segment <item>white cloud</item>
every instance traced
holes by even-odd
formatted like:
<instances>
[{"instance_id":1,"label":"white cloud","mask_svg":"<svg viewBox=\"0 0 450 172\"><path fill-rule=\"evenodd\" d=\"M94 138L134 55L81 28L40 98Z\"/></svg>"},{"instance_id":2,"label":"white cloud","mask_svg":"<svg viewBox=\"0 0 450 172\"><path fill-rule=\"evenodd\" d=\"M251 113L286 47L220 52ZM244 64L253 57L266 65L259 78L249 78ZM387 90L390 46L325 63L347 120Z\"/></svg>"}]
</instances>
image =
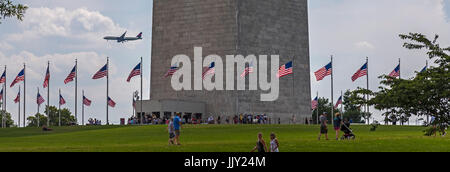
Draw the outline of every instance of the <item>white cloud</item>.
<instances>
[{"instance_id":1,"label":"white cloud","mask_svg":"<svg viewBox=\"0 0 450 172\"><path fill-rule=\"evenodd\" d=\"M0 41L0 50L4 50L5 51L14 49L15 48L11 45L3 41Z\"/></svg>"},{"instance_id":2,"label":"white cloud","mask_svg":"<svg viewBox=\"0 0 450 172\"><path fill-rule=\"evenodd\" d=\"M361 41L363 42L359 42L355 43L355 45L357 48L364 49L375 49L375 46L374 46L370 43L366 41Z\"/></svg>"}]
</instances>

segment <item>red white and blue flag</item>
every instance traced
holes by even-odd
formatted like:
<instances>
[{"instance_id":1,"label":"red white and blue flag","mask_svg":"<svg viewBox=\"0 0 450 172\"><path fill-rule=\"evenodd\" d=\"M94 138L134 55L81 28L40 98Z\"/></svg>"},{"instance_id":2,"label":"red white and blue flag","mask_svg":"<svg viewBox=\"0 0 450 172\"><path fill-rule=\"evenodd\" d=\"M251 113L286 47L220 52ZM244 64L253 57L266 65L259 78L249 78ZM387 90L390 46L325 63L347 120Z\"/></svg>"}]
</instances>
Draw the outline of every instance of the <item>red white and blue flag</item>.
<instances>
[{"instance_id":1,"label":"red white and blue flag","mask_svg":"<svg viewBox=\"0 0 450 172\"><path fill-rule=\"evenodd\" d=\"M45 100L42 96L41 96L39 92L38 91L37 98L37 103L39 106L46 101Z\"/></svg>"},{"instance_id":2,"label":"red white and blue flag","mask_svg":"<svg viewBox=\"0 0 450 172\"><path fill-rule=\"evenodd\" d=\"M83 104L87 106L90 106L92 102L92 101L88 99L84 96L83 97Z\"/></svg>"},{"instance_id":3,"label":"red white and blue flag","mask_svg":"<svg viewBox=\"0 0 450 172\"><path fill-rule=\"evenodd\" d=\"M342 101L342 96L340 97L339 98L337 102L334 107L336 110L341 103L342 105L343 99Z\"/></svg>"},{"instance_id":4,"label":"red white and blue flag","mask_svg":"<svg viewBox=\"0 0 450 172\"><path fill-rule=\"evenodd\" d=\"M16 103L20 102L20 91L19 91L16 98L14 100L15 104Z\"/></svg>"},{"instance_id":5,"label":"red white and blue flag","mask_svg":"<svg viewBox=\"0 0 450 172\"><path fill-rule=\"evenodd\" d=\"M312 110L313 110L317 109L318 105L318 97L316 97L313 101L312 99L311 106Z\"/></svg>"},{"instance_id":6,"label":"red white and blue flag","mask_svg":"<svg viewBox=\"0 0 450 172\"><path fill-rule=\"evenodd\" d=\"M138 76L141 75L141 63L140 63L132 70L127 79L127 83L128 81L129 83L134 76Z\"/></svg>"},{"instance_id":7,"label":"red white and blue flag","mask_svg":"<svg viewBox=\"0 0 450 172\"><path fill-rule=\"evenodd\" d=\"M245 71L241 74L241 78L243 78L250 74L251 73L253 73L254 72L253 63L250 63L249 66L248 66L243 70Z\"/></svg>"},{"instance_id":8,"label":"red white and blue flag","mask_svg":"<svg viewBox=\"0 0 450 172\"><path fill-rule=\"evenodd\" d=\"M359 78L363 76L366 76L368 71L368 64L366 63L351 77L353 78L351 78L353 82L357 80Z\"/></svg>"},{"instance_id":9,"label":"red white and blue flag","mask_svg":"<svg viewBox=\"0 0 450 172\"><path fill-rule=\"evenodd\" d=\"M315 74L317 81L321 81L322 80L327 76L331 75L332 73L332 62L331 62L325 66L317 71L316 70Z\"/></svg>"},{"instance_id":10,"label":"red white and blue flag","mask_svg":"<svg viewBox=\"0 0 450 172\"><path fill-rule=\"evenodd\" d=\"M286 64L280 67L277 74L278 78L280 78L288 75L293 74L293 62L291 61Z\"/></svg>"},{"instance_id":11,"label":"red white and blue flag","mask_svg":"<svg viewBox=\"0 0 450 172\"><path fill-rule=\"evenodd\" d=\"M59 105L63 105L67 103L66 102L62 95L60 93L59 98Z\"/></svg>"},{"instance_id":12,"label":"red white and blue flag","mask_svg":"<svg viewBox=\"0 0 450 172\"><path fill-rule=\"evenodd\" d=\"M100 79L108 75L108 64L107 64L101 68L93 77L92 79Z\"/></svg>"},{"instance_id":13,"label":"red white and blue flag","mask_svg":"<svg viewBox=\"0 0 450 172\"><path fill-rule=\"evenodd\" d=\"M399 65L388 75L391 77L395 78L400 76L400 65Z\"/></svg>"},{"instance_id":14,"label":"red white and blue flag","mask_svg":"<svg viewBox=\"0 0 450 172\"><path fill-rule=\"evenodd\" d=\"M49 84L50 76L49 66L48 66L45 77L43 85L43 88L47 88Z\"/></svg>"},{"instance_id":15,"label":"red white and blue flag","mask_svg":"<svg viewBox=\"0 0 450 172\"><path fill-rule=\"evenodd\" d=\"M202 75L203 80L205 80L205 79L207 75L211 75L215 74L215 62L212 62L209 66L204 68Z\"/></svg>"},{"instance_id":16,"label":"red white and blue flag","mask_svg":"<svg viewBox=\"0 0 450 172\"><path fill-rule=\"evenodd\" d=\"M65 85L66 84L73 81L76 76L76 72L77 66L75 65L72 70L64 81Z\"/></svg>"},{"instance_id":17,"label":"red white and blue flag","mask_svg":"<svg viewBox=\"0 0 450 172\"><path fill-rule=\"evenodd\" d=\"M177 66L174 66L170 67L170 68L167 72L164 77L166 77L166 78L175 74L173 73L177 73L176 72L179 68Z\"/></svg>"},{"instance_id":18,"label":"red white and blue flag","mask_svg":"<svg viewBox=\"0 0 450 172\"><path fill-rule=\"evenodd\" d=\"M426 72L428 70L428 66L426 66L419 72L421 73ZM0 81L0 83L1 83L1 82Z\"/></svg>"},{"instance_id":19,"label":"red white and blue flag","mask_svg":"<svg viewBox=\"0 0 450 172\"><path fill-rule=\"evenodd\" d=\"M114 108L116 105L116 103L109 97L108 96L107 102L109 106Z\"/></svg>"},{"instance_id":20,"label":"red white and blue flag","mask_svg":"<svg viewBox=\"0 0 450 172\"><path fill-rule=\"evenodd\" d=\"M0 85L2 83L6 83L6 69L2 75L1 74L0 81Z\"/></svg>"},{"instance_id":21,"label":"red white and blue flag","mask_svg":"<svg viewBox=\"0 0 450 172\"><path fill-rule=\"evenodd\" d=\"M11 84L10 88L11 87L12 87L16 84L22 81L24 81L25 77L25 69L22 69L14 80Z\"/></svg>"}]
</instances>

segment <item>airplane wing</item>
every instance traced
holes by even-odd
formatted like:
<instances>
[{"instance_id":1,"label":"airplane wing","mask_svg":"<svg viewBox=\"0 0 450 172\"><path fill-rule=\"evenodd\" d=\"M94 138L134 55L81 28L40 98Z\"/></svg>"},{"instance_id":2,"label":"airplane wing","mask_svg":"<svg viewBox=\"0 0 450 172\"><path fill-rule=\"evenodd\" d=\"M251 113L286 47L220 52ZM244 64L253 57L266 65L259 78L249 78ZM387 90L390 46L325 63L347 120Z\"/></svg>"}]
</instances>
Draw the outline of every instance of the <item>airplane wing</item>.
<instances>
[{"instance_id":1,"label":"airplane wing","mask_svg":"<svg viewBox=\"0 0 450 172\"><path fill-rule=\"evenodd\" d=\"M123 38L121 39L125 38L127 31L119 38Z\"/></svg>"}]
</instances>

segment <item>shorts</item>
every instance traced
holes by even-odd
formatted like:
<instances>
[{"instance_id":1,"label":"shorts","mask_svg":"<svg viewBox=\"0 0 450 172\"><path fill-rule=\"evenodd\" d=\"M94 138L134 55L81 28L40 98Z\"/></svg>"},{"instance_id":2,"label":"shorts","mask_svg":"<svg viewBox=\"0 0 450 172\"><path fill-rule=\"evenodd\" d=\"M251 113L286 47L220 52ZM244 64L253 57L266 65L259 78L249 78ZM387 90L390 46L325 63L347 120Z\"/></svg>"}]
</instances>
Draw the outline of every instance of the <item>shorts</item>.
<instances>
[{"instance_id":1,"label":"shorts","mask_svg":"<svg viewBox=\"0 0 450 172\"><path fill-rule=\"evenodd\" d=\"M169 138L172 139L176 136L175 135L173 132L169 134Z\"/></svg>"},{"instance_id":2,"label":"shorts","mask_svg":"<svg viewBox=\"0 0 450 172\"><path fill-rule=\"evenodd\" d=\"M328 130L326 126L321 126L320 129L320 133L323 134L327 134L328 132Z\"/></svg>"},{"instance_id":3,"label":"shorts","mask_svg":"<svg viewBox=\"0 0 450 172\"><path fill-rule=\"evenodd\" d=\"M335 131L339 131L340 129L340 127L334 127Z\"/></svg>"},{"instance_id":4,"label":"shorts","mask_svg":"<svg viewBox=\"0 0 450 172\"><path fill-rule=\"evenodd\" d=\"M176 136L180 136L180 130L175 130L175 134Z\"/></svg>"}]
</instances>

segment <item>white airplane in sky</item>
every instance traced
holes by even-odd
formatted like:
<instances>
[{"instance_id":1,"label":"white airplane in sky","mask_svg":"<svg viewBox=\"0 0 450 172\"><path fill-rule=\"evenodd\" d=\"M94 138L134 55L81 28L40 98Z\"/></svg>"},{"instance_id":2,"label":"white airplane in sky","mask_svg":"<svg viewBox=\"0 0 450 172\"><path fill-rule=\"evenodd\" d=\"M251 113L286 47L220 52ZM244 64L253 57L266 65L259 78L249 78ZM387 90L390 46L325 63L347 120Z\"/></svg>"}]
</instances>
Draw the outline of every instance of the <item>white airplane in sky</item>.
<instances>
[{"instance_id":1,"label":"white airplane in sky","mask_svg":"<svg viewBox=\"0 0 450 172\"><path fill-rule=\"evenodd\" d=\"M142 32L140 33L135 37L125 37L127 32L125 32L122 36L118 37L112 36L108 36L104 37L105 40L110 41L110 40L117 41L119 43L123 43L129 41L131 41L142 40Z\"/></svg>"}]
</instances>

